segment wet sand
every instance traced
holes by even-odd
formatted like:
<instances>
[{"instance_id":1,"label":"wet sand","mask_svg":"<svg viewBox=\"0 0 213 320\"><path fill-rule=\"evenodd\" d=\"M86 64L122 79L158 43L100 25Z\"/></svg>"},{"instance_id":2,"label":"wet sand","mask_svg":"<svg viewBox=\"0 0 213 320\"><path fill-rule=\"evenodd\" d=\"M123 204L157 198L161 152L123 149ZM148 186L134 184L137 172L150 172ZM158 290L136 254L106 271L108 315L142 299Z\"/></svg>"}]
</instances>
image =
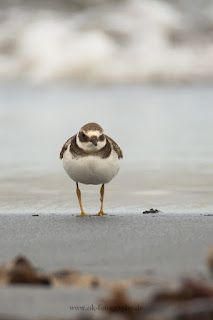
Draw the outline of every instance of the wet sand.
<instances>
[{"instance_id":1,"label":"wet sand","mask_svg":"<svg viewBox=\"0 0 213 320\"><path fill-rule=\"evenodd\" d=\"M175 280L184 275L194 275L207 274L207 268L205 262L208 248L213 242L212 232L213 228L213 216L202 214L170 214L159 213L155 214L131 214L127 215L117 214L113 216L78 218L74 215L44 214L34 217L30 214L1 215L0 239L1 247L0 264L4 263L18 254L24 254L37 266L47 271L51 271L66 267L72 267L86 274L100 275L112 279L119 279L139 277L146 277L152 271L156 277L170 281ZM44 316L71 316L77 311L70 311L69 307L73 306L96 304L98 299L106 294L101 289L82 289L74 287L50 289L42 288L11 287L9 288L0 288L0 307L1 313L31 317ZM150 290L143 288L131 288L132 295L140 297Z\"/></svg>"}]
</instances>

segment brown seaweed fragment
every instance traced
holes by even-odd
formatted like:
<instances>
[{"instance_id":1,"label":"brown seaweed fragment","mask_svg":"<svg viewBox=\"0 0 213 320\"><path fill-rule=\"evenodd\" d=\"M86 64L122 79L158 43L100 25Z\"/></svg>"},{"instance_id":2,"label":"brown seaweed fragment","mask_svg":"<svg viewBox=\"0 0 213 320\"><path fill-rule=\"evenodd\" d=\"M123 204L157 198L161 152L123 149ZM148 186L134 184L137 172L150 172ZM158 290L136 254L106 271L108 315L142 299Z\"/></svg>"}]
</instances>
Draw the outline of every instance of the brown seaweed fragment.
<instances>
[{"instance_id":1,"label":"brown seaweed fragment","mask_svg":"<svg viewBox=\"0 0 213 320\"><path fill-rule=\"evenodd\" d=\"M28 259L23 256L17 256L10 262L6 265L4 274L1 275L5 278L5 282L9 284L23 284L42 285L50 285L51 283L49 276L45 274L41 274L37 272Z\"/></svg>"},{"instance_id":2,"label":"brown seaweed fragment","mask_svg":"<svg viewBox=\"0 0 213 320\"><path fill-rule=\"evenodd\" d=\"M13 285L17 284L40 285L67 286L75 286L83 288L91 288L95 289L100 287L110 289L117 285L121 285L126 288L134 286L139 286L146 285L151 282L142 278L117 280L113 280L102 277L97 275L93 275L83 274L77 270L70 268L60 270L53 272L40 272L40 270L36 269L26 257L22 256L18 256L13 259L4 265L0 266L0 285Z\"/></svg>"},{"instance_id":3,"label":"brown seaweed fragment","mask_svg":"<svg viewBox=\"0 0 213 320\"><path fill-rule=\"evenodd\" d=\"M188 278L184 280L179 288L173 291L165 291L155 294L154 299L155 302L168 302L168 303L180 301L184 301L191 300L199 298L213 298L213 287L209 286L207 283Z\"/></svg>"},{"instance_id":4,"label":"brown seaweed fragment","mask_svg":"<svg viewBox=\"0 0 213 320\"><path fill-rule=\"evenodd\" d=\"M70 285L82 287L87 288L96 288L102 286L104 286L105 282L105 280L101 277L90 275L86 275L82 274L78 271L73 269L65 269L52 273L52 281L54 285L59 286L63 286Z\"/></svg>"},{"instance_id":5,"label":"brown seaweed fragment","mask_svg":"<svg viewBox=\"0 0 213 320\"><path fill-rule=\"evenodd\" d=\"M153 213L151 214L155 213L153 214L160 212L158 209L154 209L152 208L149 210L143 211L143 214L146 214Z\"/></svg>"}]
</instances>

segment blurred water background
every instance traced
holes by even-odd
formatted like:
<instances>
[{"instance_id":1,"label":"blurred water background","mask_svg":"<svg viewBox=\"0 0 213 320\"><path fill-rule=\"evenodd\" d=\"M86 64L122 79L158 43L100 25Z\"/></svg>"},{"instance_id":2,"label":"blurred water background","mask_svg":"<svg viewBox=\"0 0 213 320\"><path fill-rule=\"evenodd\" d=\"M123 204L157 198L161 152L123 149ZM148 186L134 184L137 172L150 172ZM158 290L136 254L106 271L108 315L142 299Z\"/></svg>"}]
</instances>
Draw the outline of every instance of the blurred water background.
<instances>
[{"instance_id":1,"label":"blurred water background","mask_svg":"<svg viewBox=\"0 0 213 320\"><path fill-rule=\"evenodd\" d=\"M147 0L109 0L19 1L5 0L0 2L0 133L1 154L0 189L0 213L74 213L79 212L74 183L66 176L59 159L59 152L66 139L76 133L82 125L91 121L98 122L119 144L124 152L124 158L119 175L107 186L105 204L107 212L118 213L141 212L154 206L165 212L174 212L207 213L212 212L213 134L212 126L213 112L213 93L212 89L213 71L213 5L211 0L177 0L173 1ZM85 211L97 212L99 208L99 188L82 186Z\"/></svg>"}]
</instances>

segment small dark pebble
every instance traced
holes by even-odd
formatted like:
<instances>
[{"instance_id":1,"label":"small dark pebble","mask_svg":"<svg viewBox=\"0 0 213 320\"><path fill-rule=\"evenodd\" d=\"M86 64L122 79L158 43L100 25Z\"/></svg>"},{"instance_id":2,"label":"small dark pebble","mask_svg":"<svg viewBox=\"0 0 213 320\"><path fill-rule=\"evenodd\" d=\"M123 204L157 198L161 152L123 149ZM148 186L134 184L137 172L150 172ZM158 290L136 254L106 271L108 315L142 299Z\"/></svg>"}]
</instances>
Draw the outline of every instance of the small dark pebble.
<instances>
[{"instance_id":1,"label":"small dark pebble","mask_svg":"<svg viewBox=\"0 0 213 320\"><path fill-rule=\"evenodd\" d=\"M148 210L147 210L143 212L143 214L156 213L161 212L157 209L150 208L152 209Z\"/></svg>"}]
</instances>

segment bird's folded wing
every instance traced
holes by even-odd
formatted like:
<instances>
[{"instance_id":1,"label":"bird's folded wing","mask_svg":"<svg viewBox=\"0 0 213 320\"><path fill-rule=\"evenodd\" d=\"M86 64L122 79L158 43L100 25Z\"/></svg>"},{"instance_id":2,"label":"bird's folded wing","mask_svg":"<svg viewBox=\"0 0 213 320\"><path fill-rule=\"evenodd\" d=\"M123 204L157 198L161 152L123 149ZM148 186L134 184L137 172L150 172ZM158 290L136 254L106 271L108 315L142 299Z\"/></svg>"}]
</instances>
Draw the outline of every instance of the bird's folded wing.
<instances>
[{"instance_id":1,"label":"bird's folded wing","mask_svg":"<svg viewBox=\"0 0 213 320\"><path fill-rule=\"evenodd\" d=\"M105 135L109 142L112 144L113 148L117 154L119 159L122 158L123 158L123 153L119 146L118 145L113 139L106 135Z\"/></svg>"},{"instance_id":2,"label":"bird's folded wing","mask_svg":"<svg viewBox=\"0 0 213 320\"><path fill-rule=\"evenodd\" d=\"M64 158L63 157L64 152L67 150L69 144L71 144L74 139L76 135L73 136L66 141L61 150L60 155L60 159Z\"/></svg>"}]
</instances>

